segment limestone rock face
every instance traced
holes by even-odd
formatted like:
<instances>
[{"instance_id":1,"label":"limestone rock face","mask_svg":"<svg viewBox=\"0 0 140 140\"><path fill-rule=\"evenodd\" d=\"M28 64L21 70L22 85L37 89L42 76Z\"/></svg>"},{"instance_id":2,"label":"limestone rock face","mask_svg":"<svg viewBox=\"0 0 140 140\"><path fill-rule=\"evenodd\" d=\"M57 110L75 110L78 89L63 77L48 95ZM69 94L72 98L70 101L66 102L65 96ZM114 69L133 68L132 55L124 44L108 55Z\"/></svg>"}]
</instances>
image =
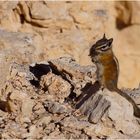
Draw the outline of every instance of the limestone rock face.
<instances>
[{"instance_id":1,"label":"limestone rock face","mask_svg":"<svg viewBox=\"0 0 140 140\"><path fill-rule=\"evenodd\" d=\"M104 91L106 92L102 94L105 94L107 100L108 99L111 103L110 109L108 113L109 113L109 117L114 123L115 121L115 128L119 131L121 131L126 134L130 135L134 133L138 133L139 129L139 127L137 127L136 123L133 117L133 108L131 104L124 98L123 98L118 94L115 92L108 92ZM124 109L125 107L125 111Z\"/></svg>"},{"instance_id":2,"label":"limestone rock face","mask_svg":"<svg viewBox=\"0 0 140 140\"><path fill-rule=\"evenodd\" d=\"M91 75L87 75L87 72L91 69L96 69L93 65L88 69L75 63L73 59L67 58L58 58L60 59L50 60L47 62L42 62L34 64L28 65L22 64L12 63L9 71L7 79L0 93L0 134L1 138L9 139L14 138L31 139L64 138L70 139L75 138L79 139L100 138L108 138L112 139L123 138L135 139L140 137L140 127L138 118L134 117L132 105L125 99L123 98L115 92L111 92L106 89L102 91L98 87L95 93L95 84L92 84L94 78L95 81L95 72ZM82 99L81 106L79 106L79 101L76 102L76 100L79 95L79 91L81 91L81 95L84 91L84 96ZM140 89L135 90L128 90L131 96L136 93L140 95ZM63 71L59 68L60 64L63 64L64 67ZM79 79L85 76L89 77L83 81ZM71 103L63 99L69 98L67 97L71 98ZM3 110L4 106L6 109L7 105L10 109L9 111ZM68 95L73 93L74 90L75 96L73 97ZM51 62L55 64L53 66L49 64ZM71 67L74 62L75 66ZM69 65L70 69L66 69ZM77 85L85 85L84 87ZM69 74L72 77L68 77ZM70 62L67 60L71 60Z\"/></svg>"},{"instance_id":3,"label":"limestone rock face","mask_svg":"<svg viewBox=\"0 0 140 140\"><path fill-rule=\"evenodd\" d=\"M96 81L96 68L88 55L91 46L106 33L107 38L113 37L113 50L119 61L120 67L119 87L134 88L138 87L140 80L140 46L140 28L140 1L109 2L105 1L60 1L56 2L44 1L0 1L0 92L0 103L1 107L0 114L0 137L9 139L14 138L27 138L31 139L48 138L75 138L79 139L104 138L140 138L138 120L133 115L133 110L130 104L115 93L111 96L109 91L102 92L85 102L86 107L83 106L73 115L73 107L64 102L68 97L75 98L75 96L79 96L82 92L89 96L90 91L94 92L94 88L90 90L86 88ZM139 104L139 90L133 90L133 97L137 104ZM78 115L82 112L89 115L88 119ZM6 108L9 107L13 114L9 115ZM101 101L93 107L92 101ZM12 62L21 63L17 65L11 65ZM93 109L88 109L91 105ZM102 111L98 111L100 107Z\"/></svg>"},{"instance_id":4,"label":"limestone rock face","mask_svg":"<svg viewBox=\"0 0 140 140\"><path fill-rule=\"evenodd\" d=\"M138 18L140 14L139 10L138 10L140 7L140 2L136 1L132 2L128 1L123 1L119 2L116 2L117 16L117 20L116 18L118 28L120 28L120 29L125 27L128 26L135 24L140 24L140 19Z\"/></svg>"},{"instance_id":5,"label":"limestone rock face","mask_svg":"<svg viewBox=\"0 0 140 140\"><path fill-rule=\"evenodd\" d=\"M120 65L120 71L119 82L119 86L122 87L122 85L127 85L124 87L130 87L128 88L134 87L138 87L139 83L139 74L140 66L138 62L139 60L139 46L140 42L139 37L140 34L139 29L140 29L139 25L134 25L122 30L120 36L120 40L116 39L116 44L114 50L115 51L119 61ZM121 48L118 47L121 46ZM127 38L125 37L128 36ZM123 49L123 53L122 51Z\"/></svg>"},{"instance_id":6,"label":"limestone rock face","mask_svg":"<svg viewBox=\"0 0 140 140\"><path fill-rule=\"evenodd\" d=\"M42 87L42 89L48 89L48 93L53 96L54 100L62 102L64 102L65 98L69 96L71 90L71 86L68 82L63 80L62 78L51 73L46 74L48 75L42 76L40 84Z\"/></svg>"},{"instance_id":7,"label":"limestone rock face","mask_svg":"<svg viewBox=\"0 0 140 140\"><path fill-rule=\"evenodd\" d=\"M21 1L23 2L0 2L0 27L6 30L6 32L12 31L13 32L23 33L28 33L34 36L34 41L36 51L33 53L35 58L32 57L33 61L41 61L45 59L56 58L64 56L71 56L76 59L79 64L86 65L91 64L91 61L88 55L90 46L97 40L101 38L104 32L109 37L113 37L114 39L113 46L114 44L114 50L119 60L120 64L120 79L119 83L120 87L137 87L139 83L140 74L139 73L139 60L137 56L139 55L139 39L136 39L139 33L139 25L140 21L139 16L139 8L140 2L103 2L47 2L45 1L27 2ZM129 52L129 57L126 57L126 52ZM128 37L128 33L132 37ZM13 50L18 54L17 50ZM132 71L128 71L129 67ZM3 55L3 53L0 54Z\"/></svg>"},{"instance_id":8,"label":"limestone rock face","mask_svg":"<svg viewBox=\"0 0 140 140\"><path fill-rule=\"evenodd\" d=\"M29 63L31 63L34 59L34 55L35 48L33 39L33 35L25 33L17 32L11 32L1 29L0 30L0 75L1 79L0 82L0 86L1 88L3 84L6 79L6 77L8 73L9 67L11 62L18 62L22 64Z\"/></svg>"}]
</instances>

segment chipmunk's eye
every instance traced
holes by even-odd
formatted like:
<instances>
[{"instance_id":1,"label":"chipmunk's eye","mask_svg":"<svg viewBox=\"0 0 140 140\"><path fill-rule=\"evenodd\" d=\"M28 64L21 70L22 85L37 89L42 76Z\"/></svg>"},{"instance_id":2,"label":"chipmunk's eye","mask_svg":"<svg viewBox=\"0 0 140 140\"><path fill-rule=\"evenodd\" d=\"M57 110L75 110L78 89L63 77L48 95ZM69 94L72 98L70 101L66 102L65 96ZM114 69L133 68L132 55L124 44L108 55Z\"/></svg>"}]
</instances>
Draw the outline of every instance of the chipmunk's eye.
<instances>
[{"instance_id":1,"label":"chipmunk's eye","mask_svg":"<svg viewBox=\"0 0 140 140\"><path fill-rule=\"evenodd\" d=\"M108 50L109 46L105 45L101 47L101 50L104 51Z\"/></svg>"},{"instance_id":2,"label":"chipmunk's eye","mask_svg":"<svg viewBox=\"0 0 140 140\"><path fill-rule=\"evenodd\" d=\"M100 48L104 49L108 46L105 45Z\"/></svg>"}]
</instances>

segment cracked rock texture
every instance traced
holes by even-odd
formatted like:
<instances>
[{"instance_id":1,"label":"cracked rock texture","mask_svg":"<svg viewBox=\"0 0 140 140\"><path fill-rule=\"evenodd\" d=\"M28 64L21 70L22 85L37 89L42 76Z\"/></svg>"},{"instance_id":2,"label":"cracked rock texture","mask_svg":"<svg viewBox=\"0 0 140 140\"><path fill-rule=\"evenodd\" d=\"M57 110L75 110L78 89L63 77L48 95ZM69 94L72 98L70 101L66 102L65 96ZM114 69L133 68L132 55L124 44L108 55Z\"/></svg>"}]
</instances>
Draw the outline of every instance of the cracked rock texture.
<instances>
[{"instance_id":1,"label":"cracked rock texture","mask_svg":"<svg viewBox=\"0 0 140 140\"><path fill-rule=\"evenodd\" d=\"M0 137L9 139L14 138L45 138L80 138L84 139L97 138L140 138L139 128L140 120L133 117L133 108L127 101L115 93L110 92L106 90L97 92L92 86L96 80L96 68L88 56L90 47L95 41L100 39L105 32L107 37L113 37L114 40L113 45L114 52L119 61L120 65L119 87L124 89L135 101L139 106L140 102L140 88L138 87L140 79L140 46L140 28L140 1L123 1L119 2L95 1L80 2L72 1L51 1L0 1ZM74 99L82 93L84 94L84 98L79 100L76 105ZM78 107L77 111L73 107ZM133 91L131 88L135 88Z\"/></svg>"},{"instance_id":2,"label":"cracked rock texture","mask_svg":"<svg viewBox=\"0 0 140 140\"><path fill-rule=\"evenodd\" d=\"M7 79L1 91L0 95L1 99L4 103L0 107L0 137L4 139L18 138L25 139L42 139L55 138L60 139L64 138L71 139L71 138L75 139L79 138L83 139L98 138L140 138L140 130L139 119L134 117L132 105L126 100L116 93L108 91L107 89L103 91L98 88L96 92L95 90L95 75L96 75L95 71L96 67L94 66L88 66L89 68L84 67L77 64L72 58L66 57L61 58L53 60L49 60L48 62L42 62L30 65L26 64L22 64L12 63L8 74ZM74 106L78 103L72 100L82 94L83 92L86 98L89 94L91 96L83 100L81 104L77 109ZM136 92L140 94L139 89L132 90L128 90L131 96ZM5 107L11 108L8 111L1 108ZM67 102L66 99L71 97L71 102ZM81 77L88 77L82 81ZM64 69L60 69L63 63ZM69 95L75 93L74 97ZM69 69L66 69L68 66L69 63ZM81 72L83 74L80 76ZM93 71L89 70L93 69Z\"/></svg>"}]
</instances>

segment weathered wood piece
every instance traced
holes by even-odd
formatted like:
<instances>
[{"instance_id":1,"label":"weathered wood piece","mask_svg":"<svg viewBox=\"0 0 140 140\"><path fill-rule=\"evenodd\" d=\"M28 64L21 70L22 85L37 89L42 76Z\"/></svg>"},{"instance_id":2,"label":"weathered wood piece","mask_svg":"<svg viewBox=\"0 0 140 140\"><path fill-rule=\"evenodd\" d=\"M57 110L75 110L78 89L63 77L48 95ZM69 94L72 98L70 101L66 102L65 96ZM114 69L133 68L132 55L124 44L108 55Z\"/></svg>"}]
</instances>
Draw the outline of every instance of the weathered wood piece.
<instances>
[{"instance_id":1,"label":"weathered wood piece","mask_svg":"<svg viewBox=\"0 0 140 140\"><path fill-rule=\"evenodd\" d=\"M105 113L110 106L111 105L110 102L103 98L105 97L102 96L99 102L94 110L93 109L89 117L89 122L96 123L98 123L101 118ZM93 104L94 106L94 101Z\"/></svg>"},{"instance_id":2,"label":"weathered wood piece","mask_svg":"<svg viewBox=\"0 0 140 140\"><path fill-rule=\"evenodd\" d=\"M111 105L110 102L105 99L103 95L100 94L96 91L98 91L100 87L99 87L98 83L93 84L95 85L91 85L82 93L83 97L81 95L81 97L76 105L76 108L80 110L81 114L86 115L89 121L89 122L94 123L98 123L103 115L104 115L106 111L109 107Z\"/></svg>"}]
</instances>

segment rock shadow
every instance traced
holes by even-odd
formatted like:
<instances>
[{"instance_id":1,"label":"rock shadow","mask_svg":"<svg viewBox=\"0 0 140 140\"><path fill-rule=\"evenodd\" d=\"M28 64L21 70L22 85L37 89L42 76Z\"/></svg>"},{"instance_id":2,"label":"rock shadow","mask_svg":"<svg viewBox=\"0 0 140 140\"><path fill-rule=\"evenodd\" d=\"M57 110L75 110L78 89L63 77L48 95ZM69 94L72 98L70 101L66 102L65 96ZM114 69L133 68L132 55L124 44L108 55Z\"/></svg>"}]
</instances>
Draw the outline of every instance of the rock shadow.
<instances>
[{"instance_id":1,"label":"rock shadow","mask_svg":"<svg viewBox=\"0 0 140 140\"><path fill-rule=\"evenodd\" d=\"M86 101L94 94L98 91L99 91L100 87L100 85L98 81L97 81L93 84L89 83L88 82L82 90L82 93L74 100L77 102L78 102L75 107L77 109L79 109L82 105L82 104L86 103L84 102Z\"/></svg>"},{"instance_id":2,"label":"rock shadow","mask_svg":"<svg viewBox=\"0 0 140 140\"><path fill-rule=\"evenodd\" d=\"M44 64L37 64L34 66L29 66L29 69L32 74L33 72L33 76L34 75L36 79L30 80L30 83L36 87L39 87L40 86L39 82L41 78L41 76L48 74L47 73L51 71L50 65Z\"/></svg>"}]
</instances>

